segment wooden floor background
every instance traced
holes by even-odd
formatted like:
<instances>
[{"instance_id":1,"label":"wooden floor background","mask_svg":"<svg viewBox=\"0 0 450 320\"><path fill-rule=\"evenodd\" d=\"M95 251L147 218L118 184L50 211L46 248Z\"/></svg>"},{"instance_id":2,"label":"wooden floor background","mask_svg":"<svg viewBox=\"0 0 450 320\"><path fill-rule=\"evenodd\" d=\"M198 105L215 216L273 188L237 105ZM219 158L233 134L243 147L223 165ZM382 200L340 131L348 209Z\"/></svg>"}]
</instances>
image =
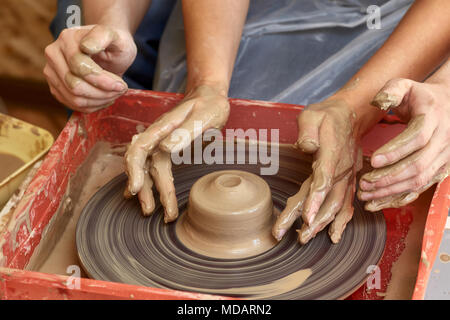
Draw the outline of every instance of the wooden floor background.
<instances>
[{"instance_id":1,"label":"wooden floor background","mask_svg":"<svg viewBox=\"0 0 450 320\"><path fill-rule=\"evenodd\" d=\"M57 102L50 94L42 72L45 63L44 48L54 40L48 28L56 12L56 0L1 0L0 9L0 29L2 33L0 40L0 112L7 113L12 116L34 124L50 131L56 138L67 120L67 113L64 107Z\"/></svg>"}]
</instances>

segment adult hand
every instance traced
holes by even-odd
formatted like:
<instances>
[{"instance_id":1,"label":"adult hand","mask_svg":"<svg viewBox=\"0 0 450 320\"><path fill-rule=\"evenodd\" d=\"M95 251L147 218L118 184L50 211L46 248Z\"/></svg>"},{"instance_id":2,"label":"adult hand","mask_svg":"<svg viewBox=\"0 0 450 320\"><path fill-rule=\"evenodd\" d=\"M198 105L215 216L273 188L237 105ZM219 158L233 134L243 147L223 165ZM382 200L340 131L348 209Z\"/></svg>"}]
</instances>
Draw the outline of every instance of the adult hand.
<instances>
[{"instance_id":1,"label":"adult hand","mask_svg":"<svg viewBox=\"0 0 450 320\"><path fill-rule=\"evenodd\" d=\"M403 206L415 200L423 192L436 183L441 181L448 176L450 168L450 88L448 84L432 81L421 83L405 79L395 79L388 82L375 97L372 104L384 110L392 109L402 120L408 122L408 126L403 132L376 151L371 158L371 164L376 169L366 174L361 178L358 196L361 200L367 201L366 210L375 211L385 208Z\"/></svg>"},{"instance_id":2,"label":"adult hand","mask_svg":"<svg viewBox=\"0 0 450 320\"><path fill-rule=\"evenodd\" d=\"M132 36L129 31L102 25L89 25L91 26L76 27L63 30L57 40L45 48L45 54L47 62L43 71L52 93L56 99L71 109L83 112L92 112L110 105L127 90L127 84L120 78L135 59L137 50Z\"/></svg>"},{"instance_id":3,"label":"adult hand","mask_svg":"<svg viewBox=\"0 0 450 320\"><path fill-rule=\"evenodd\" d=\"M277 219L272 231L273 236L280 241L286 232L301 214L304 225L298 230L300 243L305 244L330 223L329 234L332 242L336 243L340 240L342 233L353 214L353 202L356 180L356 174L362 165L362 156L357 144L358 138L354 129L355 125L355 114L343 99L329 100L310 106L298 116L299 135L296 146L306 153L314 153L313 173L302 185L299 192L295 195L288 199L286 207Z\"/></svg>"},{"instance_id":4,"label":"adult hand","mask_svg":"<svg viewBox=\"0 0 450 320\"><path fill-rule=\"evenodd\" d=\"M191 141L208 129L223 127L228 119L230 108L227 96L220 90L210 85L201 85L192 90L185 97L181 103L170 111L164 114L151 125L142 133L134 136L125 157L126 172L129 178L127 187L125 191L125 197L130 197L137 194L141 204L143 214L148 215L152 213L155 207L152 191L153 180L160 195L160 199L165 211L164 218L165 222L170 222L176 219L178 215L178 208L171 170L171 160L170 153L177 153L190 145Z\"/></svg>"}]
</instances>

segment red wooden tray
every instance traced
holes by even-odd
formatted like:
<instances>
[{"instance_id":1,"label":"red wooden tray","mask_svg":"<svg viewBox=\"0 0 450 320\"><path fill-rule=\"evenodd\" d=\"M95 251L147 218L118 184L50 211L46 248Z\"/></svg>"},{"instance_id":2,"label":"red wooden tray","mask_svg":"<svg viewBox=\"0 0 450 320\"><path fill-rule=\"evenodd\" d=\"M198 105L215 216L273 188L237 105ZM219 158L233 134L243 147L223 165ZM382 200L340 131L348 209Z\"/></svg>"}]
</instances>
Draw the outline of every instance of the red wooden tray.
<instances>
[{"instance_id":1,"label":"red wooden tray","mask_svg":"<svg viewBox=\"0 0 450 320\"><path fill-rule=\"evenodd\" d=\"M159 116L173 107L182 99L183 95L148 91L130 90L126 95L119 99L111 107L92 114L74 113L48 154L26 191L24 196L13 213L9 226L0 236L0 299L7 299L202 299L221 298L215 296L115 283L81 278L79 289L69 289L66 282L69 277L28 271L24 270L29 262L34 251L44 235L44 230L60 205L71 177L83 162L91 149L99 140L115 143L127 143L136 132L136 125L142 123L150 124ZM240 128L245 130L251 128L280 129L280 143L294 143L297 137L296 116L304 107L284 104L231 99L231 114L225 128ZM449 197L450 179L447 179L437 187L428 214L423 241L422 255L427 258L420 263L413 299L423 299L428 277L441 240L450 203ZM385 292L391 276L391 267L403 250L405 237L411 220L410 210L406 208L384 210L388 232L386 248L380 264L381 274L381 287L378 292ZM378 147L397 134L405 127L400 124L378 124L363 141L364 155L369 156ZM382 299L375 290L367 290L366 283L348 299Z\"/></svg>"}]
</instances>

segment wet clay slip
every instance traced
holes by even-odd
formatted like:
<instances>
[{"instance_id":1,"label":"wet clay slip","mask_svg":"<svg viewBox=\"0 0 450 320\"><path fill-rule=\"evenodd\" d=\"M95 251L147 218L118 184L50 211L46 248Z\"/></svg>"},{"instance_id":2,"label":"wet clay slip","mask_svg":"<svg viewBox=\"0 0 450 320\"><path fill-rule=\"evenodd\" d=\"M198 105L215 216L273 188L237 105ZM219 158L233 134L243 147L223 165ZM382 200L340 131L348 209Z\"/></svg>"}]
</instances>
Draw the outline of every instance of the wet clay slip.
<instances>
[{"instance_id":1,"label":"wet clay slip","mask_svg":"<svg viewBox=\"0 0 450 320\"><path fill-rule=\"evenodd\" d=\"M384 249L386 229L382 213L365 213L359 200L354 201L355 213L338 244L333 244L326 232L319 232L314 239L303 246L298 243L296 230L301 227L301 219L295 221L278 244L257 254L247 251L248 257L229 259L211 257L188 248L178 229L188 212L190 194L195 191L194 184L209 174L218 174L222 176L218 181L233 189L243 177L223 176L223 170L239 170L258 175L263 164L181 164L172 167L178 207L181 214L178 220L167 224L164 220L164 209L154 187L155 209L152 215L146 217L142 215L141 206L137 198L126 200L122 196L128 180L125 174L119 175L104 186L88 201L79 218L76 233L77 249L81 264L89 276L96 279L155 287L256 299L335 299L346 297L362 284L369 275L365 272L370 265L377 265ZM260 176L269 185L274 210L279 213L286 207L288 198L296 194L302 183L311 175L311 159L289 145L279 145L279 172L275 175ZM242 237L255 235L255 229L264 228L264 224L250 226L255 223L251 220L241 226L245 230L230 241L237 244L239 239L243 248ZM234 148L235 157L242 152L249 158L256 151L240 151ZM256 207L261 208L266 206L268 202L258 202L263 198L259 195ZM230 201L225 209L238 205ZM249 200L242 196L240 201ZM224 194L218 197L223 201ZM218 235L209 235L212 239ZM267 231L270 236L270 226Z\"/></svg>"}]
</instances>

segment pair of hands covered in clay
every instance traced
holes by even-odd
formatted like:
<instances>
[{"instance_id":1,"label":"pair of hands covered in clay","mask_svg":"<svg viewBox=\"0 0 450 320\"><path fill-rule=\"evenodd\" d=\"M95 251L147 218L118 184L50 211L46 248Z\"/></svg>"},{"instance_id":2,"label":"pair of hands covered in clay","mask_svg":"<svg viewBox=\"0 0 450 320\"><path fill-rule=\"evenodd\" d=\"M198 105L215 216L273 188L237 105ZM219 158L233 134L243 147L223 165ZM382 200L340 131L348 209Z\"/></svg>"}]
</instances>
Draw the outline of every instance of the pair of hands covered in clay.
<instances>
[{"instance_id":1,"label":"pair of hands covered in clay","mask_svg":"<svg viewBox=\"0 0 450 320\"><path fill-rule=\"evenodd\" d=\"M44 73L52 93L56 99L71 109L82 112L93 112L110 105L128 89L121 77L134 61L137 51L132 34L127 30L104 25L92 25L64 29L56 41L45 48L46 62ZM178 215L178 209L172 177L170 152L176 152L184 148L194 139L194 121L201 121L204 131L211 128L221 128L229 117L229 102L222 90L212 85L199 85L188 93L181 104L169 112L163 115L143 133L135 136L126 154L126 171L130 180L124 194L128 199L137 193L144 214L148 215L153 212L155 205L152 188L154 182L160 194L161 202L165 209L165 222L174 221ZM177 128L185 129L193 135L182 141L172 141L170 135Z\"/></svg>"},{"instance_id":2,"label":"pair of hands covered in clay","mask_svg":"<svg viewBox=\"0 0 450 320\"><path fill-rule=\"evenodd\" d=\"M71 109L82 112L92 112L111 105L118 97L125 93L128 87L121 77L134 61L137 51L132 35L129 31L102 25L76 27L63 30L56 41L46 47L45 52L47 62L43 71L49 85L51 92L56 99Z\"/></svg>"},{"instance_id":3,"label":"pair of hands covered in clay","mask_svg":"<svg viewBox=\"0 0 450 320\"><path fill-rule=\"evenodd\" d=\"M298 116L299 136L295 146L304 152L314 154L314 159L312 167L313 173L302 185L298 193L288 199L286 207L277 219L272 231L273 236L279 241L301 215L304 223L298 233L298 239L301 244L305 244L324 228L331 223L328 232L333 243L339 242L343 231L353 215L353 203L356 186L356 175L362 166L362 155L358 143L358 138L354 129L355 125L355 114L347 105L345 101L336 99L311 105Z\"/></svg>"},{"instance_id":4,"label":"pair of hands covered in clay","mask_svg":"<svg viewBox=\"0 0 450 320\"><path fill-rule=\"evenodd\" d=\"M440 182L448 176L450 168L450 88L448 84L431 78L425 84L406 79L396 79L389 81L371 103L384 110L390 109L402 120L409 123L407 128L400 134L374 153L371 160L371 165L376 169L362 176L358 196L362 200L367 201L366 210L375 211L385 208L403 206L417 199L420 194L436 183Z\"/></svg>"},{"instance_id":5,"label":"pair of hands covered in clay","mask_svg":"<svg viewBox=\"0 0 450 320\"><path fill-rule=\"evenodd\" d=\"M373 104L383 109L392 108L403 119L410 122L407 129L374 153L371 163L375 169L361 177L359 194L360 200L367 200L366 210L375 211L383 208L403 206L415 200L420 193L447 176L450 160L450 130L446 124L450 119L450 106L442 103L449 100L447 86L431 83L419 83L408 80L392 80L386 85L375 98ZM305 244L326 227L333 243L338 243L347 224L352 218L357 173L362 167L362 153L358 144L360 137L356 131L356 116L344 100L334 99L311 105L298 116L299 136L296 145L302 152L314 154L313 173L302 185L298 193L288 199L286 207L277 219L272 231L275 238L280 240L297 219L302 215L303 225L299 231L299 243ZM210 87L201 87L188 94L180 105L162 116L143 133L135 136L126 156L126 163L129 180L126 196L138 193L144 214L150 214L155 207L151 188L153 179L160 194L165 211L165 222L174 221L178 215L177 201L170 171L171 163L169 152L178 152L189 144L193 136L183 142L172 142L170 135L176 128L184 128L193 134L193 121L198 120L203 121L203 130L222 127L227 120L229 109L227 98ZM380 160L380 155L385 157L385 161ZM221 117L210 117L219 113Z\"/></svg>"},{"instance_id":6,"label":"pair of hands covered in clay","mask_svg":"<svg viewBox=\"0 0 450 320\"><path fill-rule=\"evenodd\" d=\"M409 124L403 132L380 148L372 155L371 162L374 170L362 176L358 196L362 200L367 202L365 208L369 211L377 211L385 208L398 207L411 203L423 192L448 176L450 167L450 92L448 84L435 81L421 83L405 79L395 79L388 82L374 98L373 105L384 110L392 109L397 116ZM362 157L357 143L360 137L354 132L355 124L351 110L343 100L330 100L311 106L298 117L300 135L296 145L305 153L314 153L313 173L303 184L297 194L288 199L286 208L280 215L272 230L274 237L280 240L298 217L302 215L303 225L299 231L299 243L304 244L329 224L328 233L333 243L338 243L347 224L351 220L353 213L353 202L356 180L356 174L362 167Z\"/></svg>"},{"instance_id":7,"label":"pair of hands covered in clay","mask_svg":"<svg viewBox=\"0 0 450 320\"><path fill-rule=\"evenodd\" d=\"M160 201L164 208L164 222L174 221L178 216L178 207L171 169L171 158L170 153L177 153L190 145L191 141L208 129L219 129L224 126L228 118L230 110L228 99L221 90L209 85L201 85L188 92L180 104L160 117L143 132L134 136L125 156L126 172L129 179L125 194L126 199L137 194L142 207L143 215L149 215L155 210L155 203L152 191L153 181L160 195ZM195 128L201 123L201 131Z\"/></svg>"},{"instance_id":8,"label":"pair of hands covered in clay","mask_svg":"<svg viewBox=\"0 0 450 320\"><path fill-rule=\"evenodd\" d=\"M367 202L366 209L374 212L383 208L403 206L415 200L419 194L448 175L450 163L450 92L448 84L430 80L424 83L403 79L389 81L375 98L373 104L383 109L392 109L402 120L410 122L404 132L374 153L371 162L375 170L362 176L358 197ZM357 143L360 138L354 129L355 121L353 113L343 100L330 100L310 106L299 117L299 138L296 145L304 152L314 154L313 174L303 183L299 193L290 198L285 209L279 217L273 229L274 236L279 240L301 214L304 222L299 232L299 242L305 243L330 224L329 234L333 242L338 242L353 213L353 198L356 187L356 173L361 168L362 160ZM67 29L45 50L47 61L44 71L52 93L59 101L72 109L83 112L93 112L111 104L128 89L121 77L135 59L136 49L131 32L109 26L96 25ZM222 127L228 118L229 108L227 97L213 86L201 86L190 91L180 105L164 115L143 133L135 137L126 155L126 165L129 181L125 195L129 197L138 193L144 214L150 214L155 207L151 186L155 183L165 210L165 221L173 221L178 216L178 212L171 172L171 162L169 152L175 152L186 147L194 136L181 142L171 141L170 135L178 126L192 132L194 120L202 121L203 130Z\"/></svg>"},{"instance_id":9,"label":"pair of hands covered in clay","mask_svg":"<svg viewBox=\"0 0 450 320\"><path fill-rule=\"evenodd\" d=\"M299 242L306 243L331 222L330 235L333 242L338 242L347 223L352 218L356 179L356 172L361 168L361 154L357 146L353 128L354 116L344 105L344 101L331 101L311 106L298 117L299 131L297 146L307 153L315 153L315 161L313 165L313 174L303 183L299 193L289 199L286 208L278 218L273 230L275 238L280 239L303 211L304 224L300 232ZM202 121L202 131L212 128L221 128L225 123L229 114L229 106L227 97L218 93L212 87L202 86L187 94L181 104L164 114L142 133L134 136L125 156L127 174L129 178L125 194L127 198L137 193L144 215L150 215L156 206L151 189L154 181L160 194L160 199L164 209L164 221L169 222L175 220L179 214L171 170L170 152L178 152L189 145L194 137L194 121ZM191 133L188 139L177 140L173 134L178 129L184 129Z\"/></svg>"}]
</instances>

